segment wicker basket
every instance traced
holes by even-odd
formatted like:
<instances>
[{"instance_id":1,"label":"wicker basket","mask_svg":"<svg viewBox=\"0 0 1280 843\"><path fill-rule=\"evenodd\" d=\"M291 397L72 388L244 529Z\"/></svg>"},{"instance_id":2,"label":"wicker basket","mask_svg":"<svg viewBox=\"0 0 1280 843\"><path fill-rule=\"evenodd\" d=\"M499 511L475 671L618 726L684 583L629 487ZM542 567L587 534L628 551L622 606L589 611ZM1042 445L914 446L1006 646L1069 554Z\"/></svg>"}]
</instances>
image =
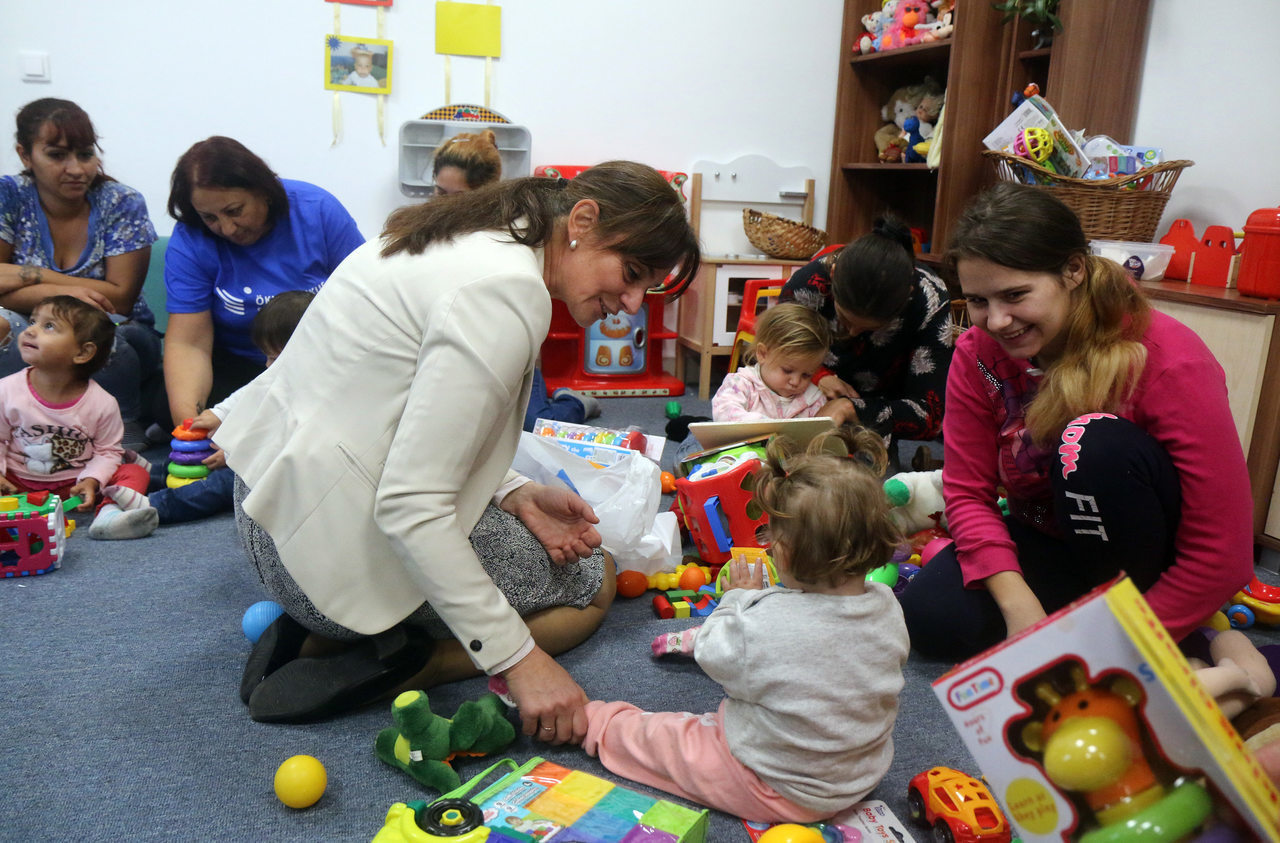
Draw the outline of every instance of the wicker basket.
<instances>
[{"instance_id":1,"label":"wicker basket","mask_svg":"<svg viewBox=\"0 0 1280 843\"><path fill-rule=\"evenodd\" d=\"M827 243L827 232L805 224L748 208L743 209L743 228L752 245L771 258L793 260L808 260Z\"/></svg>"},{"instance_id":2,"label":"wicker basket","mask_svg":"<svg viewBox=\"0 0 1280 843\"><path fill-rule=\"evenodd\" d=\"M1177 180L1183 169L1194 164L1189 160L1177 160L1160 163L1131 175L1093 180L1063 176L1021 157L1001 151L984 150L982 154L992 160L1000 180L1039 186L1049 191L1072 209L1079 216L1086 238L1140 242L1154 242L1158 224Z\"/></svg>"}]
</instances>

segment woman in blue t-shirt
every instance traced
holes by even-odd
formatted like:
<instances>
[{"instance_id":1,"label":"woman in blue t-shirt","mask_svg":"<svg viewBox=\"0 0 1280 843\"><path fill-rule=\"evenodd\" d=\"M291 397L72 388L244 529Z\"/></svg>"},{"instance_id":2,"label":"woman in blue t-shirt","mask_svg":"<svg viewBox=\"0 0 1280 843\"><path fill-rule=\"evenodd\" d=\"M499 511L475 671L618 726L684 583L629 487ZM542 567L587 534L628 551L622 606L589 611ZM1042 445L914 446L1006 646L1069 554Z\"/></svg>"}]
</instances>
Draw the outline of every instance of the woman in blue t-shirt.
<instances>
[{"instance_id":1,"label":"woman in blue t-shirt","mask_svg":"<svg viewBox=\"0 0 1280 843\"><path fill-rule=\"evenodd\" d=\"M150 396L160 392L161 337L154 329L154 317L140 293L149 265L151 244L157 239L141 193L104 175L98 155L97 134L87 113L71 101L45 97L25 105L17 114L15 139L24 170L18 175L0 177L0 318L0 377L19 371L24 366L14 337L24 329L31 311L45 297L62 294L75 296L104 310L119 323L108 364L93 376L118 402L126 427L124 447L140 450L146 446L143 420Z\"/></svg>"},{"instance_id":2,"label":"woman in blue t-shirt","mask_svg":"<svg viewBox=\"0 0 1280 843\"><path fill-rule=\"evenodd\" d=\"M290 290L318 291L338 264L364 240L350 214L333 195L306 182L280 179L263 160L232 138L214 136L195 144L179 159L172 176L168 210L177 222L165 254L165 282L169 315L164 356L164 371L171 415L175 424L218 402L263 371L265 359L252 342L249 328L258 310L275 295Z\"/></svg>"}]
</instances>

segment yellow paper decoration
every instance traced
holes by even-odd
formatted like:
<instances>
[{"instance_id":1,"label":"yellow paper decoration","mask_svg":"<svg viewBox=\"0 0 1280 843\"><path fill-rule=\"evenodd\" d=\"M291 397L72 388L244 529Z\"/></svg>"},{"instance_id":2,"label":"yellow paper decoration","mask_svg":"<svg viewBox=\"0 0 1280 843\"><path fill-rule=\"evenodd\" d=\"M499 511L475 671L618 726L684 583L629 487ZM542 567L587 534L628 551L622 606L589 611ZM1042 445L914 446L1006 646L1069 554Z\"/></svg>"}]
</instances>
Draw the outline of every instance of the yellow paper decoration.
<instances>
[{"instance_id":1,"label":"yellow paper decoration","mask_svg":"<svg viewBox=\"0 0 1280 843\"><path fill-rule=\"evenodd\" d=\"M436 2L436 50L437 54L487 57L501 57L501 7L459 2Z\"/></svg>"}]
</instances>

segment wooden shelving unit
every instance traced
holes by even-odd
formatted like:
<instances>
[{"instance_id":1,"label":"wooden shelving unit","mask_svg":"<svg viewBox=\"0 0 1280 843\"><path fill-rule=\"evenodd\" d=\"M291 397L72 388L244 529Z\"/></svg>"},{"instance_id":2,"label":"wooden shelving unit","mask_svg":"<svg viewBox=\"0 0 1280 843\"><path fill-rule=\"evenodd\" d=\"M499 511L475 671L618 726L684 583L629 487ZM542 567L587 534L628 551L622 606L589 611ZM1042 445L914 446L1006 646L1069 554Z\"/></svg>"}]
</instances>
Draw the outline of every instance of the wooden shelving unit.
<instances>
[{"instance_id":1,"label":"wooden shelving unit","mask_svg":"<svg viewBox=\"0 0 1280 843\"><path fill-rule=\"evenodd\" d=\"M888 211L929 232L935 245L945 242L947 221L990 177L978 155L981 139L1001 118L990 92L997 87L1005 35L999 14L979 2L959 8L955 31L950 39L867 55L855 55L851 49L863 32L861 16L880 7L878 0L846 0L839 66L832 176L826 227L832 242L847 242L869 231L876 217ZM884 123L880 111L895 89L920 81L928 74L948 90L940 167L935 172L923 164L879 164L873 135ZM968 158L973 166L953 166L954 162Z\"/></svg>"},{"instance_id":2,"label":"wooden shelving unit","mask_svg":"<svg viewBox=\"0 0 1280 843\"><path fill-rule=\"evenodd\" d=\"M994 170L981 158L982 140L1012 109L1010 97L1033 80L1070 128L1109 135L1123 143L1131 142L1150 1L1135 0L1121 4L1064 0L1058 11L1064 25L1050 47L1033 49L1029 24L1020 20L1004 25L1001 14L983 2L962 5L957 11L956 28L951 39L863 56L851 52L862 31L861 16L879 8L879 0L845 0L827 226L832 242L847 242L870 231L875 218L887 210L930 232L935 257L944 249L952 222L970 198L994 181ZM930 74L947 88L940 167L932 172L923 164L879 164L873 134L883 123L879 110L895 89L921 80Z\"/></svg>"}]
</instances>

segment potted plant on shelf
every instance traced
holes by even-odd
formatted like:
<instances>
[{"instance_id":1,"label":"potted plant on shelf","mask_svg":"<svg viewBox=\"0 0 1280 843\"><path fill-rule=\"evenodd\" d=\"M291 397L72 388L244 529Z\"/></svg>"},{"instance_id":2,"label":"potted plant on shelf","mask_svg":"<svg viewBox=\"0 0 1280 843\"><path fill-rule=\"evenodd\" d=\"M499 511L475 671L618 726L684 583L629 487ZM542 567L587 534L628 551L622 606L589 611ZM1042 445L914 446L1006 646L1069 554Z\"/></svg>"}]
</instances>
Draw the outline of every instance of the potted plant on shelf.
<instances>
[{"instance_id":1,"label":"potted plant on shelf","mask_svg":"<svg viewBox=\"0 0 1280 843\"><path fill-rule=\"evenodd\" d=\"M1040 49L1048 46L1053 42L1054 32L1062 30L1063 26L1061 19L1056 14L1060 0L1000 0L991 4L994 9L1003 13L1005 24L1017 18L1023 18L1032 24L1033 49Z\"/></svg>"}]
</instances>

